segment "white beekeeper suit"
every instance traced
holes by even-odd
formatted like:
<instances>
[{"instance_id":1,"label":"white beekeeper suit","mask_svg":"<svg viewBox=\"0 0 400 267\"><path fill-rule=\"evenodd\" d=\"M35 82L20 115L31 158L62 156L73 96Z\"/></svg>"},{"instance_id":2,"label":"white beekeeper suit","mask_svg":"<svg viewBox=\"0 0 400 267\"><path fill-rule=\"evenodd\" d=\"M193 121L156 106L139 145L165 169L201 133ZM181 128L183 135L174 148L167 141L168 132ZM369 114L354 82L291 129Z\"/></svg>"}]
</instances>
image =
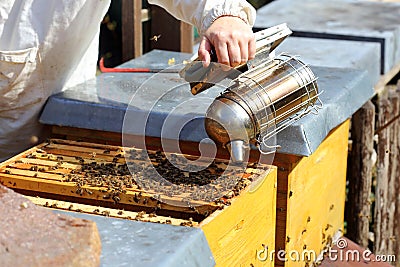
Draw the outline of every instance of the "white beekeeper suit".
<instances>
[{"instance_id":1,"label":"white beekeeper suit","mask_svg":"<svg viewBox=\"0 0 400 267\"><path fill-rule=\"evenodd\" d=\"M68 87L95 77L98 52L98 42L99 26L110 4L110 0L2 0L0 4L0 162L31 146L33 138L41 135L41 127L38 121L39 114L45 102L50 95L61 91ZM160 5L178 18L195 25L202 34L216 18L222 15L232 15L240 17L253 25L255 17L255 10L244 0L151 0L150 3Z\"/></svg>"}]
</instances>

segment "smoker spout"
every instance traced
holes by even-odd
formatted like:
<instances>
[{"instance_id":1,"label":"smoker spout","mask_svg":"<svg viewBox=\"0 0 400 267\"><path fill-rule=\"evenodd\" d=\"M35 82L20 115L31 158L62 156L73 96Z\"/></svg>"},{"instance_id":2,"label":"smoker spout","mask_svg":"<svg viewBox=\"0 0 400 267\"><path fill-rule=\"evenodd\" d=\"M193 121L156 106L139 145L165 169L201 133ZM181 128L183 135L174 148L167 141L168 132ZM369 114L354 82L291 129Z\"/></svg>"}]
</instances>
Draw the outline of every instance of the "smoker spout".
<instances>
[{"instance_id":1,"label":"smoker spout","mask_svg":"<svg viewBox=\"0 0 400 267\"><path fill-rule=\"evenodd\" d=\"M249 145L242 140L234 140L227 144L226 146L230 154L232 162L237 164L245 162L247 160L250 148Z\"/></svg>"},{"instance_id":2,"label":"smoker spout","mask_svg":"<svg viewBox=\"0 0 400 267\"><path fill-rule=\"evenodd\" d=\"M247 154L249 151L249 142L251 141L251 137L255 135L254 125L249 115L243 107L236 102L226 97L219 97L212 103L206 113L205 126L206 131L209 137L217 143L228 149L230 153L232 162L240 163L246 160Z\"/></svg>"}]
</instances>

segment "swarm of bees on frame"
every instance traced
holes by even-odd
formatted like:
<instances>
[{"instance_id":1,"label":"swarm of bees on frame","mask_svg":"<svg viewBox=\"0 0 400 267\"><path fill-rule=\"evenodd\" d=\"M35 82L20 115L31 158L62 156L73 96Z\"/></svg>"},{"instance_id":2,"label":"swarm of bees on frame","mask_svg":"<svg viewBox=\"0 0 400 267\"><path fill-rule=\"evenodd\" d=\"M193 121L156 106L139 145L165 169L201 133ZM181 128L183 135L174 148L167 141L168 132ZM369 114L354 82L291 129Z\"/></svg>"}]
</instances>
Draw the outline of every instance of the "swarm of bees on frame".
<instances>
[{"instance_id":1,"label":"swarm of bees on frame","mask_svg":"<svg viewBox=\"0 0 400 267\"><path fill-rule=\"evenodd\" d=\"M41 172L51 172L62 176L61 182L73 183L75 187L71 193L86 197L92 195L97 199L110 200L117 204L122 203L126 205L129 201L132 205L147 207L152 214L164 209L163 202L165 197L181 199L193 213L207 217L211 210L197 211L196 202L215 204L215 208L222 208L230 204L231 199L236 196L251 183L252 177L243 176L243 169L232 168L225 162L214 160L205 168L198 170L198 166L194 163L192 158L179 154L169 153L167 154L161 151L148 151L140 149L121 150L107 149L101 152L97 150L82 156L65 156L48 153L45 146L24 157L31 159L49 160L56 163L47 166L32 164L27 170L34 172L33 177L41 177ZM16 160L13 164L26 164L23 158ZM5 173L12 174L12 168L6 168ZM75 164L74 168L68 167L68 164ZM144 220L140 216L132 219ZM176 166L185 166L184 170ZM152 179L155 177L161 177L164 179Z\"/></svg>"},{"instance_id":2,"label":"swarm of bees on frame","mask_svg":"<svg viewBox=\"0 0 400 267\"><path fill-rule=\"evenodd\" d=\"M163 197L176 197L183 196L182 201L189 203L192 201L202 201L220 203L229 205L229 199L237 195L250 183L251 179L243 178L241 169L233 168L229 169L226 164L214 161L206 168L196 172L196 166L191 164L183 155L171 154L168 160L163 152L159 151L147 154L145 150L130 150L128 156L128 163L117 163L122 156L121 154L116 155L111 162L98 162L76 157L80 164L81 168L64 175L64 182L75 182L77 188L75 193L80 195L93 193L88 187L96 187L105 188L104 191L103 199L110 199L119 204L121 195L126 193L127 189L139 189L153 195L153 200L159 201ZM174 163L187 166L184 171L179 168ZM224 196L223 201L219 198L213 196ZM144 206L148 202L144 200ZM134 202L138 203L133 197Z\"/></svg>"}]
</instances>

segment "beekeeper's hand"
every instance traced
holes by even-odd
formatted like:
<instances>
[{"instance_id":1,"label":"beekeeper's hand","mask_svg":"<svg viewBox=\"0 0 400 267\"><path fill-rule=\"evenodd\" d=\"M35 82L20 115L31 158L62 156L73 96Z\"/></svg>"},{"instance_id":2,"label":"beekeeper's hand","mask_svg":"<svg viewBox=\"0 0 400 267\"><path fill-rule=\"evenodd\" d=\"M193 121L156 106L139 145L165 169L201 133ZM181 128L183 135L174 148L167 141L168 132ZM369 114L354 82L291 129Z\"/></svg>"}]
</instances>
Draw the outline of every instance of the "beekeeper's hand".
<instances>
[{"instance_id":1,"label":"beekeeper's hand","mask_svg":"<svg viewBox=\"0 0 400 267\"><path fill-rule=\"evenodd\" d=\"M232 16L221 16L215 20L205 32L200 43L198 51L199 59L203 61L204 66L207 67L211 60L211 55L212 47L214 47L219 63L225 64L229 66L234 67L247 62L249 60L254 58L256 49L255 42L255 37L250 25L238 17Z\"/></svg>"}]
</instances>

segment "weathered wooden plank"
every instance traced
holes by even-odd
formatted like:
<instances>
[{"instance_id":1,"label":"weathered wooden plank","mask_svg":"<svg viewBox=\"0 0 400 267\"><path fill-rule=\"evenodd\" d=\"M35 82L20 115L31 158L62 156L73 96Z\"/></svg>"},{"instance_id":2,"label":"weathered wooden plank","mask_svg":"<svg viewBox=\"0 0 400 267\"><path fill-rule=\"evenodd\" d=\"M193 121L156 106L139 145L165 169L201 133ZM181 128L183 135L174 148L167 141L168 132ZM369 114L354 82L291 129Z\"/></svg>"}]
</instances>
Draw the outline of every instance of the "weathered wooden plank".
<instances>
[{"instance_id":1,"label":"weathered wooden plank","mask_svg":"<svg viewBox=\"0 0 400 267\"><path fill-rule=\"evenodd\" d=\"M377 157L377 172L375 192L374 230L374 254L385 254L388 248L388 238L389 238L387 230L388 226L388 193L389 171L390 141L390 127L381 130L378 134ZM390 119L392 115L392 107L390 102L385 94L380 94L378 101L378 128L386 124Z\"/></svg>"},{"instance_id":2,"label":"weathered wooden plank","mask_svg":"<svg viewBox=\"0 0 400 267\"><path fill-rule=\"evenodd\" d=\"M400 267L400 212L400 163L398 162L396 170L395 190L396 202L396 206L394 220L394 239L393 239L395 243L394 250L394 254L396 257L397 261L396 266ZM397 150L399 154L400 152L400 122L397 122L396 131L397 129L397 135L395 138L397 142ZM400 79L397 84L397 88L396 92L399 96L400 94ZM400 155L398 155L398 161L400 156Z\"/></svg>"},{"instance_id":3,"label":"weathered wooden plank","mask_svg":"<svg viewBox=\"0 0 400 267\"><path fill-rule=\"evenodd\" d=\"M364 248L368 248L368 240L369 226L371 218L371 199L372 173L373 164L372 159L374 151L374 146L375 112L375 107L371 101L369 101L355 113L352 118L351 134L352 148L349 154L347 174L348 182L348 191L346 209L347 232L346 235Z\"/></svg>"},{"instance_id":4,"label":"weathered wooden plank","mask_svg":"<svg viewBox=\"0 0 400 267\"><path fill-rule=\"evenodd\" d=\"M393 255L395 251L396 240L394 227L396 203L397 194L395 186L399 181L397 174L397 166L399 163L399 153L397 141L397 136L400 134L398 130L399 128L399 119L397 118L390 126L390 137L389 158L388 181L388 198L387 202L388 212L388 226L387 230L388 240L388 248L386 251L386 255ZM400 108L400 101L399 94L394 90L397 88L392 88L389 92L389 101L391 102L392 110L391 118L395 117L399 114Z\"/></svg>"}]
</instances>

